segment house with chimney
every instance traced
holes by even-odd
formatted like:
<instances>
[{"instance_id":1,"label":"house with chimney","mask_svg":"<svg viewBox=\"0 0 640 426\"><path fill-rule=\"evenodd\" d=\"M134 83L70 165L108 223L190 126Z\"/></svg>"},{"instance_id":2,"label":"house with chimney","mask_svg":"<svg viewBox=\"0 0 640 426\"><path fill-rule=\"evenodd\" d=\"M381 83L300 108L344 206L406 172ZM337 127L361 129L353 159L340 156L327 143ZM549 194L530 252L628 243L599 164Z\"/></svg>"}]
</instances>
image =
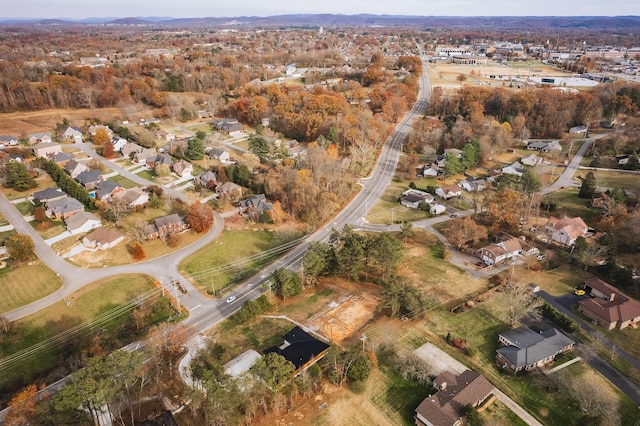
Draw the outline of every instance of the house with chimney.
<instances>
[{"instance_id":1,"label":"house with chimney","mask_svg":"<svg viewBox=\"0 0 640 426\"><path fill-rule=\"evenodd\" d=\"M74 198L66 197L61 199L47 202L46 209L48 214L51 218L59 220L68 218L76 213L84 211L84 205Z\"/></svg>"},{"instance_id":2,"label":"house with chimney","mask_svg":"<svg viewBox=\"0 0 640 426\"><path fill-rule=\"evenodd\" d=\"M177 213L170 215L154 219L153 223L147 225L144 231L145 239L150 240L158 238L163 238L170 234L177 233L185 230L189 227Z\"/></svg>"},{"instance_id":3,"label":"house with chimney","mask_svg":"<svg viewBox=\"0 0 640 426\"><path fill-rule=\"evenodd\" d=\"M567 217L561 219L551 216L545 225L545 230L549 233L552 240L558 243L569 246L574 244L576 239L581 236L585 236L588 232L588 227L580 217L575 217L571 218Z\"/></svg>"},{"instance_id":4,"label":"house with chimney","mask_svg":"<svg viewBox=\"0 0 640 426\"><path fill-rule=\"evenodd\" d=\"M503 263L512 258L519 256L528 256L536 254L540 251L537 248L530 245L524 239L515 237L505 233L501 233L496 236L495 242L486 246L482 247L476 251L476 256L480 258L486 265L495 265Z\"/></svg>"},{"instance_id":5,"label":"house with chimney","mask_svg":"<svg viewBox=\"0 0 640 426\"><path fill-rule=\"evenodd\" d=\"M82 135L83 135L82 131L79 127L69 126L62 134L62 138L65 140L82 141Z\"/></svg>"},{"instance_id":6,"label":"house with chimney","mask_svg":"<svg viewBox=\"0 0 640 426\"><path fill-rule=\"evenodd\" d=\"M58 143L50 143L39 143L31 147L31 149L35 157L39 158L42 157L50 159L54 158L57 154L62 153L62 145Z\"/></svg>"},{"instance_id":7,"label":"house with chimney","mask_svg":"<svg viewBox=\"0 0 640 426\"><path fill-rule=\"evenodd\" d=\"M499 342L502 346L496 351L496 364L502 368L508 368L516 372L533 369L539 367L552 363L557 355L567 352L573 349L575 342L561 332L554 328L550 328L546 330L534 331L527 327L523 326L516 329L512 329L498 335Z\"/></svg>"},{"instance_id":8,"label":"house with chimney","mask_svg":"<svg viewBox=\"0 0 640 426\"><path fill-rule=\"evenodd\" d=\"M79 162L74 159L70 159L65 165L63 169L74 179L81 173L90 170L84 163Z\"/></svg>"},{"instance_id":9,"label":"house with chimney","mask_svg":"<svg viewBox=\"0 0 640 426\"><path fill-rule=\"evenodd\" d=\"M129 189L119 190L112 194L110 198L112 202L120 202L124 204L128 209L134 209L143 207L150 201L149 193L138 187L134 187Z\"/></svg>"},{"instance_id":10,"label":"house with chimney","mask_svg":"<svg viewBox=\"0 0 640 426\"><path fill-rule=\"evenodd\" d=\"M584 290L589 297L580 301L578 305L578 310L597 324L608 330L616 329L623 329L630 326L636 329L638 321L640 321L640 303L623 294L613 286L598 278L592 278L584 283Z\"/></svg>"},{"instance_id":11,"label":"house with chimney","mask_svg":"<svg viewBox=\"0 0 640 426\"><path fill-rule=\"evenodd\" d=\"M438 390L423 400L415 411L415 421L417 426L458 426L463 424L463 417L468 406L475 407L480 405L494 392L495 388L488 380L478 373L471 370L467 370L456 376L451 371L444 371L433 380L433 387Z\"/></svg>"}]
</instances>

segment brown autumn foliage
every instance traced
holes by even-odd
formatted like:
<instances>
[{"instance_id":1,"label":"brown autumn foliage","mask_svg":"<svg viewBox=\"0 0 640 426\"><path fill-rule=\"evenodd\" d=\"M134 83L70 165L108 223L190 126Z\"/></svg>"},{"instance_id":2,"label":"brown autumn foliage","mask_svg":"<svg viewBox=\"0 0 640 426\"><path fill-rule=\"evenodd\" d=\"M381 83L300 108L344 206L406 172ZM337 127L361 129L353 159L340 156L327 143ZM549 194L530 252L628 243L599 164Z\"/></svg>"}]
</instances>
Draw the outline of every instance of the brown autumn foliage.
<instances>
[{"instance_id":1,"label":"brown autumn foliage","mask_svg":"<svg viewBox=\"0 0 640 426\"><path fill-rule=\"evenodd\" d=\"M186 218L187 224L196 232L200 233L209 231L214 222L214 213L211 207L206 204L203 204L199 202L194 202L189 208Z\"/></svg>"}]
</instances>

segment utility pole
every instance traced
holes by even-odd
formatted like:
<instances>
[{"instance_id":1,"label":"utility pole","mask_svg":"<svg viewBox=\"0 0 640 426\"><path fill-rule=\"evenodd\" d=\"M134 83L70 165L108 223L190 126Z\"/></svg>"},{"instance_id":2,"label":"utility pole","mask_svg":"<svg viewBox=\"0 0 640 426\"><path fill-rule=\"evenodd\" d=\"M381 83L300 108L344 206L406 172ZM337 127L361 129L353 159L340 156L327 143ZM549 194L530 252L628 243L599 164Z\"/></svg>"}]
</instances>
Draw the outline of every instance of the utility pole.
<instances>
[{"instance_id":1,"label":"utility pole","mask_svg":"<svg viewBox=\"0 0 640 426\"><path fill-rule=\"evenodd\" d=\"M177 284L178 283L174 282L174 288L176 304L178 311L179 314L181 314L181 307L180 302L178 296L178 289Z\"/></svg>"},{"instance_id":2,"label":"utility pole","mask_svg":"<svg viewBox=\"0 0 640 426\"><path fill-rule=\"evenodd\" d=\"M211 288L212 296L215 296L215 290L214 286L213 279L211 279Z\"/></svg>"},{"instance_id":3,"label":"utility pole","mask_svg":"<svg viewBox=\"0 0 640 426\"><path fill-rule=\"evenodd\" d=\"M362 349L364 353L365 351L365 342L367 339L369 337L364 334L363 333L360 339L362 342L362 346L363 344Z\"/></svg>"}]
</instances>

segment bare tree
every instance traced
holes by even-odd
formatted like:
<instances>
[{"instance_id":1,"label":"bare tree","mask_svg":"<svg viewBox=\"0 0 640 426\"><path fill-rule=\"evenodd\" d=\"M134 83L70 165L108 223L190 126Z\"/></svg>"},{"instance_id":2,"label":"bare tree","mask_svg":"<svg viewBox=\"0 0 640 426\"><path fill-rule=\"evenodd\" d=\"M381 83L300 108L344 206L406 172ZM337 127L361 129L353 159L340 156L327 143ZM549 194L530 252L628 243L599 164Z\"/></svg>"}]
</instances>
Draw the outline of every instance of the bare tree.
<instances>
[{"instance_id":1,"label":"bare tree","mask_svg":"<svg viewBox=\"0 0 640 426\"><path fill-rule=\"evenodd\" d=\"M0 315L0 331L3 333L8 333L11 329L11 323L7 318L6 316L2 315Z\"/></svg>"},{"instance_id":2,"label":"bare tree","mask_svg":"<svg viewBox=\"0 0 640 426\"><path fill-rule=\"evenodd\" d=\"M537 309L543 304L543 300L537 297L527 288L526 284L517 282L511 282L506 285L504 291L499 295L502 307L500 311L503 320L508 323L511 327L515 326L521 319L528 315L537 315Z\"/></svg>"}]
</instances>

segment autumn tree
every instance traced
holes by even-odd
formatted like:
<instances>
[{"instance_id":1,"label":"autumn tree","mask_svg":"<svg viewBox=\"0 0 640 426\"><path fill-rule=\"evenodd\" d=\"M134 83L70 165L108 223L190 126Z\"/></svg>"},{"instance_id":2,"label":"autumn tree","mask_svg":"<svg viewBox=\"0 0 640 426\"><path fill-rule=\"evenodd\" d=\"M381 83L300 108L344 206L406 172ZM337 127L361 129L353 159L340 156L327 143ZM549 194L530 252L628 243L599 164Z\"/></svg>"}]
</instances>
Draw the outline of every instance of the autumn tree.
<instances>
[{"instance_id":1,"label":"autumn tree","mask_svg":"<svg viewBox=\"0 0 640 426\"><path fill-rule=\"evenodd\" d=\"M448 240L455 244L459 250L465 245L470 242L473 243L478 240L486 237L487 233L486 227L476 223L470 216L465 216L464 218L460 218L450 221L446 233Z\"/></svg>"},{"instance_id":2,"label":"autumn tree","mask_svg":"<svg viewBox=\"0 0 640 426\"><path fill-rule=\"evenodd\" d=\"M32 238L28 235L24 234L16 234L9 237L5 240L5 245L7 249L8 255L12 258L17 261L31 258L35 252L35 245Z\"/></svg>"},{"instance_id":3,"label":"autumn tree","mask_svg":"<svg viewBox=\"0 0 640 426\"><path fill-rule=\"evenodd\" d=\"M35 207L33 214L34 214L34 220L38 222L43 222L47 220L46 209L42 206L37 206L39 207Z\"/></svg>"},{"instance_id":4,"label":"autumn tree","mask_svg":"<svg viewBox=\"0 0 640 426\"><path fill-rule=\"evenodd\" d=\"M198 202L194 202L189 208L186 218L187 224L194 230L199 233L208 232L214 222L214 213L211 207L206 204Z\"/></svg>"},{"instance_id":5,"label":"autumn tree","mask_svg":"<svg viewBox=\"0 0 640 426\"><path fill-rule=\"evenodd\" d=\"M136 242L132 250L132 256L135 261L139 261L143 260L146 256L146 254L140 242Z\"/></svg>"},{"instance_id":6,"label":"autumn tree","mask_svg":"<svg viewBox=\"0 0 640 426\"><path fill-rule=\"evenodd\" d=\"M93 140L96 145L106 146L110 140L110 138L106 129L101 127L101 128L96 129L95 135L93 136ZM107 158L109 157L104 157Z\"/></svg>"},{"instance_id":7,"label":"autumn tree","mask_svg":"<svg viewBox=\"0 0 640 426\"><path fill-rule=\"evenodd\" d=\"M489 220L496 228L511 232L517 229L519 225L520 212L521 198L520 194L516 191L508 188L507 190L496 192L490 197L486 204L486 212Z\"/></svg>"},{"instance_id":8,"label":"autumn tree","mask_svg":"<svg viewBox=\"0 0 640 426\"><path fill-rule=\"evenodd\" d=\"M5 419L4 424L8 426L25 426L37 423L37 411L38 389L36 385L31 384L24 388L13 397L9 403L9 408Z\"/></svg>"},{"instance_id":9,"label":"autumn tree","mask_svg":"<svg viewBox=\"0 0 640 426\"><path fill-rule=\"evenodd\" d=\"M115 157L115 153L113 145L110 141L108 142L103 144L102 147L102 156L107 159L110 159Z\"/></svg>"},{"instance_id":10,"label":"autumn tree","mask_svg":"<svg viewBox=\"0 0 640 426\"><path fill-rule=\"evenodd\" d=\"M588 268L596 259L606 256L607 252L607 247L594 240L588 241L583 236L579 236L574 243L573 256L581 262L585 271L589 269Z\"/></svg>"},{"instance_id":11,"label":"autumn tree","mask_svg":"<svg viewBox=\"0 0 640 426\"><path fill-rule=\"evenodd\" d=\"M176 358L183 350L185 343L191 338L195 332L191 326L180 324L174 324L163 322L154 326L149 330L148 337L148 346L151 350L155 360L156 364L161 365L168 364L170 377L173 377L173 364Z\"/></svg>"},{"instance_id":12,"label":"autumn tree","mask_svg":"<svg viewBox=\"0 0 640 426\"><path fill-rule=\"evenodd\" d=\"M154 172L156 176L161 177L166 177L170 175L171 173L170 165L162 163L164 164L159 164L155 167Z\"/></svg>"}]
</instances>

